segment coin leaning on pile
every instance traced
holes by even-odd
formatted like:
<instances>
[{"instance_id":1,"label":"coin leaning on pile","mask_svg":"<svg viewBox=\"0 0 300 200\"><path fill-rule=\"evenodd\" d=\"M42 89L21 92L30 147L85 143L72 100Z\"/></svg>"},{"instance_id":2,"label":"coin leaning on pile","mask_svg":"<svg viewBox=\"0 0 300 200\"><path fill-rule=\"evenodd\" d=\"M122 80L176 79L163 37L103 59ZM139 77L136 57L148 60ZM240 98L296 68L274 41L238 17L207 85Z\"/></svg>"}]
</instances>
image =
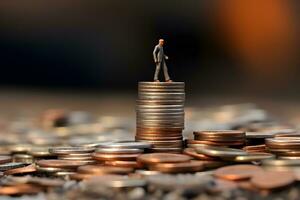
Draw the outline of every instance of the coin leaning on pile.
<instances>
[{"instance_id":1,"label":"coin leaning on pile","mask_svg":"<svg viewBox=\"0 0 300 200\"><path fill-rule=\"evenodd\" d=\"M184 115L185 93L185 86L184 82L139 82L138 87L138 96L136 108L136 141L147 141L153 145L152 150L154 152L172 152L178 153L182 151L183 144L182 139L182 132L184 128Z\"/></svg>"}]
</instances>

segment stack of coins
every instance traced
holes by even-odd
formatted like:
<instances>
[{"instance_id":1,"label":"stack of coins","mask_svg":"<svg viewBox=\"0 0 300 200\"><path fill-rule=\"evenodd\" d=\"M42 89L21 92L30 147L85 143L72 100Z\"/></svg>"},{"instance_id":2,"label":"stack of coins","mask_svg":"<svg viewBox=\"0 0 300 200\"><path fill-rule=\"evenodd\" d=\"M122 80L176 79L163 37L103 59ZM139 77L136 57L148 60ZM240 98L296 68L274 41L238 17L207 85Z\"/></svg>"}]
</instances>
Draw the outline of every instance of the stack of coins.
<instances>
[{"instance_id":1,"label":"stack of coins","mask_svg":"<svg viewBox=\"0 0 300 200\"><path fill-rule=\"evenodd\" d=\"M136 141L147 141L153 145L152 152L181 152L183 143L182 142L182 132L184 128L184 118L185 86L184 82L139 82L138 89L138 96L136 112L137 114L137 119Z\"/></svg>"},{"instance_id":2,"label":"stack of coins","mask_svg":"<svg viewBox=\"0 0 300 200\"><path fill-rule=\"evenodd\" d=\"M95 149L94 148L86 147L52 147L54 148L50 148L49 151L51 154L56 155L59 160L64 160L77 161L82 163L83 164L90 164L95 162L93 158L92 157L92 151L93 153Z\"/></svg>"},{"instance_id":3,"label":"stack of coins","mask_svg":"<svg viewBox=\"0 0 300 200\"><path fill-rule=\"evenodd\" d=\"M266 139L266 142L267 150L277 155L278 158L283 159L297 160L300 159L300 137L276 137L274 138L270 138Z\"/></svg>"},{"instance_id":4,"label":"stack of coins","mask_svg":"<svg viewBox=\"0 0 300 200\"><path fill-rule=\"evenodd\" d=\"M194 140L187 140L188 146L189 147L199 147L204 145L219 146L240 146L244 145L246 140L245 134L246 133L242 131L228 130L217 130L215 131L195 131L194 134Z\"/></svg>"},{"instance_id":5,"label":"stack of coins","mask_svg":"<svg viewBox=\"0 0 300 200\"><path fill-rule=\"evenodd\" d=\"M144 153L145 149L149 149L151 146L151 144L143 142L134 142L127 141L129 142L118 142L104 143L100 145L98 145L96 150L93 154L93 158L98 161L106 165L120 167L126 167L139 168L139 166L136 161L136 159L140 154Z\"/></svg>"}]
</instances>

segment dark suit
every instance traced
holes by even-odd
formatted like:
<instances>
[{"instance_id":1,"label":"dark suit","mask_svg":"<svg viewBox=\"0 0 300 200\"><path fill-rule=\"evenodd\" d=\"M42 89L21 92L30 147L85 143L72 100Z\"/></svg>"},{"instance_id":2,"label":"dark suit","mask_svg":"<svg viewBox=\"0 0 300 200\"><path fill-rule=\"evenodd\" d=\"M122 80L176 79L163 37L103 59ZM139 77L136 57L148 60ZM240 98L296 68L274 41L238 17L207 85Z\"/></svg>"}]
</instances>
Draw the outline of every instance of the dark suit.
<instances>
[{"instance_id":1,"label":"dark suit","mask_svg":"<svg viewBox=\"0 0 300 200\"><path fill-rule=\"evenodd\" d=\"M164 54L163 46L157 45L156 45L154 49L153 54L154 60L156 64L156 68L154 78L154 80L158 80L158 76L162 65L163 65L163 70L165 78L166 81L170 80L170 78L168 72L167 66L165 61L168 57Z\"/></svg>"}]
</instances>

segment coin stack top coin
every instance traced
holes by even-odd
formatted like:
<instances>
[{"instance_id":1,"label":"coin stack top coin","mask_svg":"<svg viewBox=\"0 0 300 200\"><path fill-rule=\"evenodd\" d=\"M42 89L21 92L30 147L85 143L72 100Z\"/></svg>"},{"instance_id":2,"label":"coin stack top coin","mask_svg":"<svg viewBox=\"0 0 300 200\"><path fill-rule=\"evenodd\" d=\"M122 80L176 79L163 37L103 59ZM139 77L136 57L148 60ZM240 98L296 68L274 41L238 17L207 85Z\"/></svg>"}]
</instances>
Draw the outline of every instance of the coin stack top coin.
<instances>
[{"instance_id":1,"label":"coin stack top coin","mask_svg":"<svg viewBox=\"0 0 300 200\"><path fill-rule=\"evenodd\" d=\"M185 86L184 82L139 82L138 87L138 97L136 111L137 115L136 121L137 125L136 136L136 141L147 141L153 145L152 150L154 152L181 152L183 143L182 140L182 131L184 128L184 118Z\"/></svg>"}]
</instances>

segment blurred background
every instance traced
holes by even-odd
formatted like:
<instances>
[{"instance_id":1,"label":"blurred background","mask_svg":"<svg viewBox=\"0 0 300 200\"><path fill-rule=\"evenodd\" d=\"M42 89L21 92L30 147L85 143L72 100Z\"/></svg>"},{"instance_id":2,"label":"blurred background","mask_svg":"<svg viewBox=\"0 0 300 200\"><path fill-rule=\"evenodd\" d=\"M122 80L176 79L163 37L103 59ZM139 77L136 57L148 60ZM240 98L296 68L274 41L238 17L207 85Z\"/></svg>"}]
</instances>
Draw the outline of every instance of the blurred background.
<instances>
[{"instance_id":1,"label":"blurred background","mask_svg":"<svg viewBox=\"0 0 300 200\"><path fill-rule=\"evenodd\" d=\"M90 92L94 95L117 94L125 94L134 99L138 81L152 81L155 68L151 54L160 37L166 39L165 51L169 58L168 65L171 77L176 81L186 81L187 96L192 98L198 96L202 99L212 96L232 97L262 98L295 99L299 98L300 79L299 56L299 3L295 0L226 0L196 0L184 1L180 0L148 1L134 0L128 1L106 0L96 1L74 0L29 0L23 1L1 0L0 5L0 55L2 99L13 105L18 100L28 93L33 98L25 99L30 104L41 101L45 104L46 100L33 96L48 91L58 91L62 94L68 93L73 94L79 92L83 98ZM46 105L63 105L53 97ZM95 96L95 104L100 100ZM72 94L68 101L73 102ZM80 107L82 101L75 106Z\"/></svg>"}]
</instances>

